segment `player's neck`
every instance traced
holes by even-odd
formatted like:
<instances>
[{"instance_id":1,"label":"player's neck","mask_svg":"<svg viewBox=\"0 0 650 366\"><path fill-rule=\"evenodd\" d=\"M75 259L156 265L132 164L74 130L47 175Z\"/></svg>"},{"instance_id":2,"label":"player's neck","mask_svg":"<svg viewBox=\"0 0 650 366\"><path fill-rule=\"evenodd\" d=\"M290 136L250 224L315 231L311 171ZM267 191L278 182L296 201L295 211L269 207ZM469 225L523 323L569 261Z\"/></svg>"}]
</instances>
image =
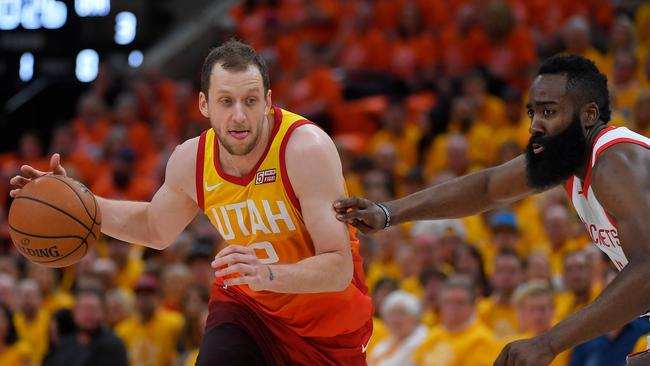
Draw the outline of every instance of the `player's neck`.
<instances>
[{"instance_id":1,"label":"player's neck","mask_svg":"<svg viewBox=\"0 0 650 366\"><path fill-rule=\"evenodd\" d=\"M266 122L262 127L261 135L259 141L250 153L243 155L232 155L219 143L219 162L223 171L230 175L240 177L247 175L255 166L264 153L269 142L274 125L273 115L266 115Z\"/></svg>"},{"instance_id":2,"label":"player's neck","mask_svg":"<svg viewBox=\"0 0 650 366\"><path fill-rule=\"evenodd\" d=\"M599 121L593 126L587 130L586 135L587 145L589 146L588 153L587 157L585 159L585 163L580 167L575 175L583 181L585 180L588 169L591 162L591 157L593 152L593 148L599 135L607 126L606 122Z\"/></svg>"}]
</instances>

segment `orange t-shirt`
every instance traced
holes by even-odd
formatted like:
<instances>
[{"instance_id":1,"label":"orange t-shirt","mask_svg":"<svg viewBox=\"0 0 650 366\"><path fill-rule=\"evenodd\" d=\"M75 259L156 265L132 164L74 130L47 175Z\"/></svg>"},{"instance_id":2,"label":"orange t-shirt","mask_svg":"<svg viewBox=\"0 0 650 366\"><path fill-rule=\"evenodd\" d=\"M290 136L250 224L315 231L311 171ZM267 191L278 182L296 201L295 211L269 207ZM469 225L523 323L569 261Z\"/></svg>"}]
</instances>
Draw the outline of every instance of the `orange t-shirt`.
<instances>
[{"instance_id":1,"label":"orange t-shirt","mask_svg":"<svg viewBox=\"0 0 650 366\"><path fill-rule=\"evenodd\" d=\"M301 116L273 107L274 124L271 137L266 149L256 166L248 175L241 177L232 176L222 171L218 158L219 147L213 128L203 132L200 138L197 159L197 202L228 245L237 244L254 248L258 257L264 264L291 264L315 255L313 243L303 220L299 202L290 184L286 169L284 153L290 135L294 129L308 122ZM262 312L278 320L301 337L332 337L352 332L361 328L371 319L372 307L363 278L357 240L352 233L350 238L355 267L354 278L349 286L342 292L303 294L289 294L264 291L253 291L247 286L228 286L225 291L233 291L252 300L246 302L255 308L255 312ZM221 287L223 279L216 279L216 285ZM213 300L218 294L213 292Z\"/></svg>"}]
</instances>

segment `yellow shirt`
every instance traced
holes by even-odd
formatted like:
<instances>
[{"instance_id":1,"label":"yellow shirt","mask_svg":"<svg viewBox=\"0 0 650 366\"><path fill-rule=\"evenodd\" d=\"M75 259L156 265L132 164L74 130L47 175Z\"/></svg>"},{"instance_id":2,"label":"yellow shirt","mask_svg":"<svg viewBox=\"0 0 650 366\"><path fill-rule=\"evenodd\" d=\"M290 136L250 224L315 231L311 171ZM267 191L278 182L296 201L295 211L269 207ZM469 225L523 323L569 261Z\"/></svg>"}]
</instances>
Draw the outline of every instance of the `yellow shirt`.
<instances>
[{"instance_id":1,"label":"yellow shirt","mask_svg":"<svg viewBox=\"0 0 650 366\"><path fill-rule=\"evenodd\" d=\"M418 150L418 143L420 139L421 133L418 127L414 124L409 124L405 126L402 136L395 135L388 131L383 129L376 132L372 137L370 141L370 152L374 154L382 145L387 144L393 145L396 151L397 151L399 163L404 166L399 167L400 173L405 173L407 169L417 164Z\"/></svg>"},{"instance_id":2,"label":"yellow shirt","mask_svg":"<svg viewBox=\"0 0 650 366\"><path fill-rule=\"evenodd\" d=\"M418 277L416 276L410 276L400 282L400 288L405 291L409 292L420 299L422 298L423 290L422 286Z\"/></svg>"},{"instance_id":3,"label":"yellow shirt","mask_svg":"<svg viewBox=\"0 0 650 366\"><path fill-rule=\"evenodd\" d=\"M533 247L533 251L539 252L545 255L549 258L549 262L553 278L554 277L561 277L563 272L564 258L568 253L579 250L584 249L589 242L589 240L583 237L578 237L566 241L558 250L553 250L550 243L537 244L537 245Z\"/></svg>"},{"instance_id":4,"label":"yellow shirt","mask_svg":"<svg viewBox=\"0 0 650 366\"><path fill-rule=\"evenodd\" d=\"M144 265L143 261L139 258L133 257L129 257L125 266L122 270L117 273L115 280L117 287L129 292L133 291L134 286L138 279L144 271Z\"/></svg>"},{"instance_id":5,"label":"yellow shirt","mask_svg":"<svg viewBox=\"0 0 650 366\"><path fill-rule=\"evenodd\" d=\"M418 349L414 354L414 363L419 366L491 366L496 358L497 354L497 345L495 340L489 329L479 321L476 321L463 331L454 333L449 332L443 326L438 326L431 330L423 344Z\"/></svg>"},{"instance_id":6,"label":"yellow shirt","mask_svg":"<svg viewBox=\"0 0 650 366\"><path fill-rule=\"evenodd\" d=\"M57 311L61 309L70 309L74 307L74 298L71 294L61 291L57 291L44 300L41 308L45 310L47 313L52 314Z\"/></svg>"},{"instance_id":7,"label":"yellow shirt","mask_svg":"<svg viewBox=\"0 0 650 366\"><path fill-rule=\"evenodd\" d=\"M489 297L480 301L477 307L477 311L479 318L487 327L491 329L494 335L497 339L501 339L515 335L517 332L517 328L518 324L514 307L504 305L497 303L493 297Z\"/></svg>"},{"instance_id":8,"label":"yellow shirt","mask_svg":"<svg viewBox=\"0 0 650 366\"><path fill-rule=\"evenodd\" d=\"M194 366L196 365L196 361L198 357L199 350L197 349L193 349L195 350L190 351L186 358L185 362L184 362L183 366Z\"/></svg>"},{"instance_id":9,"label":"yellow shirt","mask_svg":"<svg viewBox=\"0 0 650 366\"><path fill-rule=\"evenodd\" d=\"M29 346L23 342L18 341L3 351L0 355L0 365L5 366L27 366L26 361L28 360L28 356L30 352Z\"/></svg>"},{"instance_id":10,"label":"yellow shirt","mask_svg":"<svg viewBox=\"0 0 650 366\"><path fill-rule=\"evenodd\" d=\"M382 278L386 277L394 279L398 282L402 276L400 268L395 261L392 260L388 262L382 262L376 261L371 263L368 269L366 280L370 293L374 293L374 288L377 282Z\"/></svg>"},{"instance_id":11,"label":"yellow shirt","mask_svg":"<svg viewBox=\"0 0 650 366\"><path fill-rule=\"evenodd\" d=\"M33 322L29 323L28 324L23 313L18 313L14 314L14 321L19 339L24 342L26 346L30 349L29 357L29 361L36 364L40 364L48 350L49 330L49 326L50 314L41 308Z\"/></svg>"},{"instance_id":12,"label":"yellow shirt","mask_svg":"<svg viewBox=\"0 0 650 366\"><path fill-rule=\"evenodd\" d=\"M438 315L434 310L430 309L426 309L423 313L422 316L422 320L421 322L429 328L432 329L437 326L439 325L439 319Z\"/></svg>"},{"instance_id":13,"label":"yellow shirt","mask_svg":"<svg viewBox=\"0 0 650 366\"><path fill-rule=\"evenodd\" d=\"M164 310L157 310L150 322L144 324L138 319L134 317L129 318L117 325L115 330L117 335L124 341L129 357L129 364L132 366L167 366L173 361L176 356L176 350L179 335L184 323L183 317L180 313Z\"/></svg>"},{"instance_id":14,"label":"yellow shirt","mask_svg":"<svg viewBox=\"0 0 650 366\"><path fill-rule=\"evenodd\" d=\"M556 321L560 321L566 318L575 312L581 309L588 304L594 301L599 294L601 289L592 286L590 293L589 300L585 303L576 303L576 299L574 293L570 292L566 292L555 295Z\"/></svg>"}]
</instances>

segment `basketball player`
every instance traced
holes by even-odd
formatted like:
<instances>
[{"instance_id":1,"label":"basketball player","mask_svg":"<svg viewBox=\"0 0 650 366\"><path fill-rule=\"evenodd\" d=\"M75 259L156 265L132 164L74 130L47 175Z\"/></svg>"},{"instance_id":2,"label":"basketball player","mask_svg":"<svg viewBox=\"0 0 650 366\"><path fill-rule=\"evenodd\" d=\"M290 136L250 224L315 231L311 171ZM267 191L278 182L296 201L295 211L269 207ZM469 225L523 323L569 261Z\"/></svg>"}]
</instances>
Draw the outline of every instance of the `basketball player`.
<instances>
[{"instance_id":1,"label":"basketball player","mask_svg":"<svg viewBox=\"0 0 650 366\"><path fill-rule=\"evenodd\" d=\"M200 211L206 214L228 245L213 260L216 280L213 286L206 329L196 365L365 365L365 350L372 328L372 305L365 285L357 243L345 224L338 222L331 212L331 203L345 195L341 164L334 144L324 131L297 115L272 105L267 66L251 47L237 41L229 41L209 53L203 64L199 101L201 113L210 120L212 128L178 146L169 159L164 183L150 202L131 202L97 198L103 215L102 230L105 234L127 242L144 244L157 249L165 249ZM11 183L19 187L44 173L24 165L21 169L23 175L12 178ZM50 159L54 174L65 174L56 154Z\"/></svg>"},{"instance_id":2,"label":"basketball player","mask_svg":"<svg viewBox=\"0 0 650 366\"><path fill-rule=\"evenodd\" d=\"M380 204L358 198L344 199L335 203L338 218L368 232L411 220L434 219L472 215L516 201L526 196L562 184L566 187L570 198L595 244L607 254L621 272L593 303L559 323L545 334L531 339L514 342L504 348L494 365L538 366L548 365L560 352L607 332L621 327L650 308L650 230L647 225L650 214L650 139L626 129L607 126L611 114L606 78L591 61L577 56L558 56L547 60L542 64L530 90L530 99L527 107L531 122L531 138L524 154L502 165L476 172L424 190L401 199Z\"/></svg>"}]
</instances>

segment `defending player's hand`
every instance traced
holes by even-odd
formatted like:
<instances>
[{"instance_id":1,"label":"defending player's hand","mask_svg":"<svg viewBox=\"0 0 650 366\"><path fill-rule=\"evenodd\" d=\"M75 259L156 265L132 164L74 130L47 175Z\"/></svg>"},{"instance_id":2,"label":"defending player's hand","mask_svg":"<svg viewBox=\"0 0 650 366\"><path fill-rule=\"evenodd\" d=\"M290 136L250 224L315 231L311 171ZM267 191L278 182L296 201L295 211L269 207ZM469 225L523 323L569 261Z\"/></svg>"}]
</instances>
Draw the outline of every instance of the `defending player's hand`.
<instances>
[{"instance_id":1,"label":"defending player's hand","mask_svg":"<svg viewBox=\"0 0 650 366\"><path fill-rule=\"evenodd\" d=\"M254 291L260 291L264 289L266 283L269 279L269 270L257 257L253 249L244 246L236 245L229 245L218 253L211 265L215 270L215 277L223 277L238 273L239 277L224 279L224 284L229 286L246 284Z\"/></svg>"},{"instance_id":2,"label":"defending player's hand","mask_svg":"<svg viewBox=\"0 0 650 366\"><path fill-rule=\"evenodd\" d=\"M493 366L547 366L552 362L555 357L554 353L548 342L543 337L536 337L529 339L521 340L510 343L504 347Z\"/></svg>"},{"instance_id":3,"label":"defending player's hand","mask_svg":"<svg viewBox=\"0 0 650 366\"><path fill-rule=\"evenodd\" d=\"M10 196L15 198L20 191L20 189L32 180L41 176L52 173L57 175L61 175L66 176L66 172L64 168L60 165L60 155L56 153L52 155L50 162L51 172L43 172L36 169L28 165L21 166L20 170L22 175L17 175L10 179L9 183L16 188L10 191Z\"/></svg>"},{"instance_id":4,"label":"defending player's hand","mask_svg":"<svg viewBox=\"0 0 650 366\"><path fill-rule=\"evenodd\" d=\"M387 218L382 210L375 202L362 198L352 197L339 200L334 203L334 208L337 214L336 218L340 221L345 222L355 227L364 233L371 233L383 229L385 226Z\"/></svg>"}]
</instances>

